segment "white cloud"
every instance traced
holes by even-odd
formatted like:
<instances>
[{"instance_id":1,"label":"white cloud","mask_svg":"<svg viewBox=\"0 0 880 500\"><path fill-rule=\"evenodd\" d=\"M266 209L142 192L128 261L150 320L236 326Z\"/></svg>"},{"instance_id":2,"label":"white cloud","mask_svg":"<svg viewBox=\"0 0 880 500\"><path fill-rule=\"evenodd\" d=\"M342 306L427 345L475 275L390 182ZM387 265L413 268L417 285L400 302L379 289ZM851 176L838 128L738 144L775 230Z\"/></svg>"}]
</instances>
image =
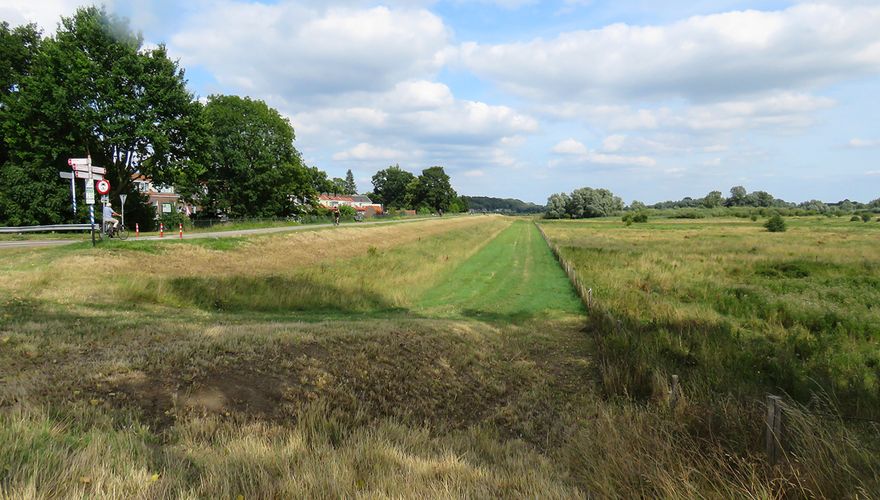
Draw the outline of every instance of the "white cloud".
<instances>
[{"instance_id":1,"label":"white cloud","mask_svg":"<svg viewBox=\"0 0 880 500\"><path fill-rule=\"evenodd\" d=\"M461 46L461 61L474 72L495 81L512 92L541 101L605 97L653 99L658 98L683 98L695 101L715 101L743 95L786 89L809 88L818 84L880 72L880 40L876 35L880 20L880 6L843 6L808 4L773 12L745 11L693 17L667 26L638 26L615 24L596 30L563 33L554 39L492 45L466 43Z\"/></svg>"},{"instance_id":2,"label":"white cloud","mask_svg":"<svg viewBox=\"0 0 880 500\"><path fill-rule=\"evenodd\" d=\"M880 140L867 140L859 138L852 138L847 144L848 147L853 148L869 148L880 147Z\"/></svg>"},{"instance_id":3,"label":"white cloud","mask_svg":"<svg viewBox=\"0 0 880 500\"><path fill-rule=\"evenodd\" d=\"M246 92L259 95L277 94L292 102L306 100L311 96L326 96L355 91L385 91L402 81L433 74L444 64L449 35L447 28L439 17L424 9L409 9L332 7L323 9L296 2L283 2L276 4L246 3L218 0L192 20L186 30L171 37L169 45L175 54L180 54L184 66L201 65L210 70L221 84L234 86Z\"/></svg>"},{"instance_id":4,"label":"white cloud","mask_svg":"<svg viewBox=\"0 0 880 500\"><path fill-rule=\"evenodd\" d=\"M70 16L74 14L77 8L84 3L80 0L1 0L0 5L0 20L7 21L12 27L33 22L43 29L46 34L54 33L62 16ZM113 0L101 2L109 7L113 5Z\"/></svg>"},{"instance_id":5,"label":"white cloud","mask_svg":"<svg viewBox=\"0 0 880 500\"><path fill-rule=\"evenodd\" d=\"M333 160L339 161L354 160L358 161L385 160L400 160L406 156L403 152L388 148L379 147L366 143L361 143L346 151L336 153L332 156Z\"/></svg>"},{"instance_id":6,"label":"white cloud","mask_svg":"<svg viewBox=\"0 0 880 500\"><path fill-rule=\"evenodd\" d=\"M613 154L605 152L595 152L591 151L582 143L574 139L570 138L557 143L551 151L555 153L570 158L568 160L556 161L553 165L558 165L572 160L576 163L591 163L609 165L626 165L648 167L656 165L656 161L652 158L643 155L637 156L633 156ZM614 145L619 141L613 137L610 142Z\"/></svg>"},{"instance_id":7,"label":"white cloud","mask_svg":"<svg viewBox=\"0 0 880 500\"><path fill-rule=\"evenodd\" d=\"M473 170L469 170L464 172L463 175L467 177L481 177L485 176L485 172L483 170L475 169Z\"/></svg>"},{"instance_id":8,"label":"white cloud","mask_svg":"<svg viewBox=\"0 0 880 500\"><path fill-rule=\"evenodd\" d=\"M559 154L570 155L584 155L588 154L588 149L584 144L572 138L569 138L558 143L552 148L552 152Z\"/></svg>"}]
</instances>

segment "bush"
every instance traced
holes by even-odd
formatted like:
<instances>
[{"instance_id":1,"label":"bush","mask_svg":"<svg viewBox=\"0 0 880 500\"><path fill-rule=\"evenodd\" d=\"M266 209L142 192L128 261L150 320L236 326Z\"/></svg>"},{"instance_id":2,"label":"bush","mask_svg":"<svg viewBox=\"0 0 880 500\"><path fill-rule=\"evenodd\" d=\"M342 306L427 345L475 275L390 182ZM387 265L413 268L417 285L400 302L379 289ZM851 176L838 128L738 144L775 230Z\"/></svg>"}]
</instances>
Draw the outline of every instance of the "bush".
<instances>
[{"instance_id":1,"label":"bush","mask_svg":"<svg viewBox=\"0 0 880 500\"><path fill-rule=\"evenodd\" d=\"M191 221L183 212L172 211L174 212L161 214L157 222L157 227L159 223L164 224L165 230L177 229L179 224L182 224L186 227L191 227Z\"/></svg>"},{"instance_id":2,"label":"bush","mask_svg":"<svg viewBox=\"0 0 880 500\"><path fill-rule=\"evenodd\" d=\"M857 216L858 215L853 215L850 220L852 222L858 222L862 220L861 217Z\"/></svg>"},{"instance_id":3,"label":"bush","mask_svg":"<svg viewBox=\"0 0 880 500\"><path fill-rule=\"evenodd\" d=\"M750 218L752 222L757 221L758 217L756 214L752 214Z\"/></svg>"},{"instance_id":4,"label":"bush","mask_svg":"<svg viewBox=\"0 0 880 500\"><path fill-rule=\"evenodd\" d=\"M346 205L340 205L339 208L340 217L345 219L349 219L355 217L356 211L353 207Z\"/></svg>"},{"instance_id":5,"label":"bush","mask_svg":"<svg viewBox=\"0 0 880 500\"><path fill-rule=\"evenodd\" d=\"M787 228L784 219L778 214L774 214L763 226L770 232L785 232Z\"/></svg>"},{"instance_id":6,"label":"bush","mask_svg":"<svg viewBox=\"0 0 880 500\"><path fill-rule=\"evenodd\" d=\"M639 211L639 212L634 215L632 220L636 223L647 223L648 219L648 217L647 213Z\"/></svg>"},{"instance_id":7,"label":"bush","mask_svg":"<svg viewBox=\"0 0 880 500\"><path fill-rule=\"evenodd\" d=\"M870 213L864 213L860 216L863 221L864 222L868 222L871 220L872 216Z\"/></svg>"}]
</instances>

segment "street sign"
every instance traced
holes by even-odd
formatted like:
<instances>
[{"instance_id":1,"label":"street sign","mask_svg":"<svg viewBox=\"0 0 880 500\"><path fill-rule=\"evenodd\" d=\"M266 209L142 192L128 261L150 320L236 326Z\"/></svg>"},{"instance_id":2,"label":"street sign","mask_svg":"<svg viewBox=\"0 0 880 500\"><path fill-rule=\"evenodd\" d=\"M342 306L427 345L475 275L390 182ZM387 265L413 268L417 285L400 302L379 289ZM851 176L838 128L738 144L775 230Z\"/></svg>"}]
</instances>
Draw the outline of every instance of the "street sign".
<instances>
[{"instance_id":1,"label":"street sign","mask_svg":"<svg viewBox=\"0 0 880 500\"><path fill-rule=\"evenodd\" d=\"M59 177L66 179L71 179L75 178L80 179L89 179L90 176L88 172L79 172L72 173L74 172L59 172ZM103 179L103 175L99 174L93 174L91 177L94 180L99 180Z\"/></svg>"},{"instance_id":2,"label":"street sign","mask_svg":"<svg viewBox=\"0 0 880 500\"><path fill-rule=\"evenodd\" d=\"M96 184L96 188L99 194L105 195L109 193L111 187L109 181L105 179L100 179Z\"/></svg>"},{"instance_id":3,"label":"street sign","mask_svg":"<svg viewBox=\"0 0 880 500\"><path fill-rule=\"evenodd\" d=\"M77 171L88 172L90 169L93 173L100 174L106 174L106 168L102 167L93 166L85 165L74 165L73 168Z\"/></svg>"},{"instance_id":4,"label":"street sign","mask_svg":"<svg viewBox=\"0 0 880 500\"><path fill-rule=\"evenodd\" d=\"M89 172L76 172L76 177L82 179L90 179L94 181L100 180L103 179L103 175L99 174L91 174L90 176Z\"/></svg>"},{"instance_id":5,"label":"street sign","mask_svg":"<svg viewBox=\"0 0 880 500\"><path fill-rule=\"evenodd\" d=\"M85 189L86 203L89 205L95 205L95 191L94 184L90 182L86 182Z\"/></svg>"},{"instance_id":6,"label":"street sign","mask_svg":"<svg viewBox=\"0 0 880 500\"><path fill-rule=\"evenodd\" d=\"M121 202L121 206L125 207L124 206L125 202L127 198L127 194L121 194L119 195Z\"/></svg>"},{"instance_id":7,"label":"street sign","mask_svg":"<svg viewBox=\"0 0 880 500\"><path fill-rule=\"evenodd\" d=\"M90 163L90 158L72 158L68 159L68 165L73 167L74 166L89 165Z\"/></svg>"}]
</instances>

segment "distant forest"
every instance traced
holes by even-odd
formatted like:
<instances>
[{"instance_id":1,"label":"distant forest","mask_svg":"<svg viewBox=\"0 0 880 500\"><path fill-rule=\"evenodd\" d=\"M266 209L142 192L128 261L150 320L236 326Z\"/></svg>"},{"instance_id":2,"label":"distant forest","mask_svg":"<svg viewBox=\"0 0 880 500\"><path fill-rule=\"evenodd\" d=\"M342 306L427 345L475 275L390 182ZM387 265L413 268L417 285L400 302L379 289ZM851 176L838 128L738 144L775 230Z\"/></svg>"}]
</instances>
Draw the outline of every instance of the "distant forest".
<instances>
[{"instance_id":1,"label":"distant forest","mask_svg":"<svg viewBox=\"0 0 880 500\"><path fill-rule=\"evenodd\" d=\"M524 202L518 199L508 199L480 196L462 196L463 199L467 201L470 210L475 211L512 213L540 213L544 211L546 207L528 202Z\"/></svg>"}]
</instances>

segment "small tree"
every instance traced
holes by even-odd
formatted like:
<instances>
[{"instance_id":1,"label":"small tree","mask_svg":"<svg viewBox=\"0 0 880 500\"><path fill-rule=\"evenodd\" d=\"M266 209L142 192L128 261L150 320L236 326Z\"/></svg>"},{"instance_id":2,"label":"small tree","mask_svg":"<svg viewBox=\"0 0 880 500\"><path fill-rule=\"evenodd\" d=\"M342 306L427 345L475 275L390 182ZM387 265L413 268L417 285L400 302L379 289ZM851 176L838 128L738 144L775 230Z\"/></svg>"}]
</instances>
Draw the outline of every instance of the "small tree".
<instances>
[{"instance_id":1,"label":"small tree","mask_svg":"<svg viewBox=\"0 0 880 500\"><path fill-rule=\"evenodd\" d=\"M779 214L775 214L768 219L764 226L769 232L785 232L787 228L784 219Z\"/></svg>"},{"instance_id":2,"label":"small tree","mask_svg":"<svg viewBox=\"0 0 880 500\"><path fill-rule=\"evenodd\" d=\"M870 213L863 213L861 217L864 222L868 222L871 220L872 216Z\"/></svg>"}]
</instances>

